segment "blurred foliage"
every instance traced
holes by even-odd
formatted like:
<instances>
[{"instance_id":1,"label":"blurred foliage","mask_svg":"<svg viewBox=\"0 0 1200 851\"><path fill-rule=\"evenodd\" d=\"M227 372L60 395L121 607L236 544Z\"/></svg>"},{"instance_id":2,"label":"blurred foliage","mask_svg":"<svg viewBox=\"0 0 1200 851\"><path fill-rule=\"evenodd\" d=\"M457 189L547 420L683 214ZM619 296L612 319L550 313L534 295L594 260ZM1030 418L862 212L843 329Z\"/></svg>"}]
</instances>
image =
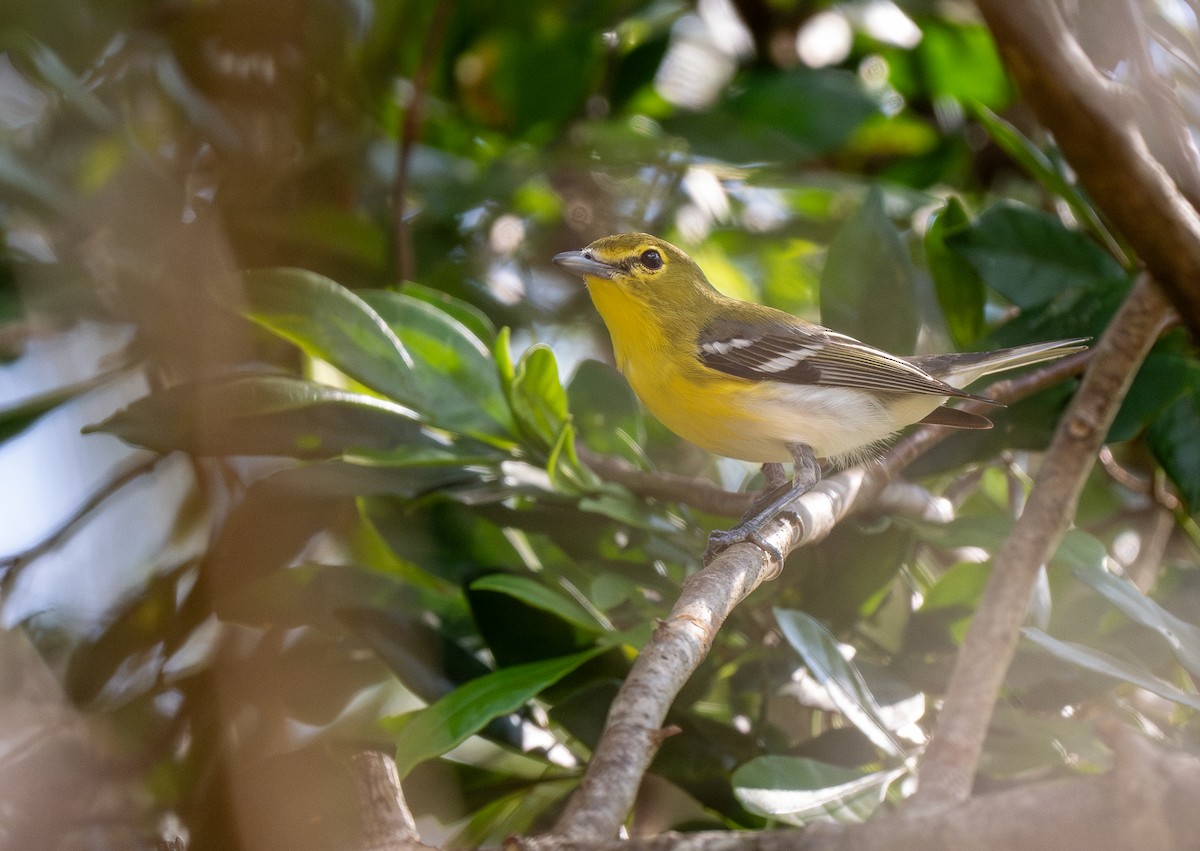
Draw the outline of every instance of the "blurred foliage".
<instances>
[{"instance_id":1,"label":"blurred foliage","mask_svg":"<svg viewBox=\"0 0 1200 851\"><path fill-rule=\"evenodd\" d=\"M349 756L369 746L396 752L427 839L490 843L549 825L576 784L617 685L722 518L639 496L598 479L577 457L576 441L640 465L742 484L754 471L684 446L643 414L608 360L607 340L579 285L550 266L551 255L621 230L655 231L693 252L719 289L819 319L905 354L1100 334L1129 286L1134 263L1021 109L986 30L968 15L927 4L687 3L670 0L536 0L515 4L399 0L270 0L261 3L52 0L6 10L0 45L0 356L0 464L6 515L45 501L45 533L2 552L5 636L25 635L94 736L100 778L125 790L117 816L86 795L61 819L35 807L5 828L21 847L146 847L178 833L192 849L347 847L356 825ZM680 794L655 819L685 829L860 818L903 794L994 551L1006 535L1070 385L996 412L996 429L952 438L912 472L959 507L948 527L902 517L857 519L791 558L784 575L736 610L667 719L683 732L667 740L651 770ZM1200 372L1191 343L1174 331L1155 347L1112 430L1112 460L1090 479L1076 527L1050 564L992 730L978 786L1100 770L1110 758L1087 719L1111 713L1180 747L1196 748L1200 645L1196 510L1200 503ZM55 461L125 452L81 485ZM120 557L79 551L94 525ZM70 356L72 341L99 328L106 346ZM79 495L49 503L33 479ZM61 602L86 593L82 614ZM75 367L49 369L57 350Z\"/></svg>"}]
</instances>

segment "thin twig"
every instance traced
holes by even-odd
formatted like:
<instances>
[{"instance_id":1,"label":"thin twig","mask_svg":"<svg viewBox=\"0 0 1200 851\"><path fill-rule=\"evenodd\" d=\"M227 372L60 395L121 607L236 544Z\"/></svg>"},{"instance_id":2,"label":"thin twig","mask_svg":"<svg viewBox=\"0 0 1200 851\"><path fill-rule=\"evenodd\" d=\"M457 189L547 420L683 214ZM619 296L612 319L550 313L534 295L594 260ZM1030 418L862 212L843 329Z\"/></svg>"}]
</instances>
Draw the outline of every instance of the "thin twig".
<instances>
[{"instance_id":1,"label":"thin twig","mask_svg":"<svg viewBox=\"0 0 1200 851\"><path fill-rule=\"evenodd\" d=\"M1171 307L1147 275L1142 275L1094 349L1094 356L1044 458L1025 510L995 557L989 581L969 628L944 697L944 706L921 768L921 785L912 805L919 808L950 806L968 798L995 701L1017 645L1020 630L1040 567L1048 561L1072 521L1079 495L1125 394Z\"/></svg>"},{"instance_id":2,"label":"thin twig","mask_svg":"<svg viewBox=\"0 0 1200 851\"><path fill-rule=\"evenodd\" d=\"M6 592L20 569L52 549L74 532L79 525L91 516L94 509L133 480L153 470L166 455L155 454L147 458L139 453L136 461L120 471L99 490L93 494L54 530L40 541L23 551L12 555L0 562L0 570L3 574L0 580L0 593Z\"/></svg>"},{"instance_id":3,"label":"thin twig","mask_svg":"<svg viewBox=\"0 0 1200 851\"><path fill-rule=\"evenodd\" d=\"M452 8L452 0L439 0L435 5L422 47L420 63L414 76L412 88L405 113L397 155L397 165L393 194L395 258L395 271L398 281L412 280L415 270L415 257L407 213L407 193L412 149L420 137L424 100L432 67L439 55Z\"/></svg>"}]
</instances>

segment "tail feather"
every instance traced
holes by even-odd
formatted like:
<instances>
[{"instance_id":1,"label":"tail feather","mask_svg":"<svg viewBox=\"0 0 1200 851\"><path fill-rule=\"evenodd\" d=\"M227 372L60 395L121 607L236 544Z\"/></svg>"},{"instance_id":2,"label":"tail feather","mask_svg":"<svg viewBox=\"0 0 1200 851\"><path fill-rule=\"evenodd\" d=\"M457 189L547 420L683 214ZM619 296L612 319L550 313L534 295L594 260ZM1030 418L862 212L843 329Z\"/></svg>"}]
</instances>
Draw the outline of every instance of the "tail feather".
<instances>
[{"instance_id":1,"label":"tail feather","mask_svg":"<svg viewBox=\"0 0 1200 851\"><path fill-rule=\"evenodd\" d=\"M956 388L963 388L985 375L1055 359L1087 349L1086 342L1091 338L1076 338L1032 344L988 352L960 353L915 357L906 359L933 376Z\"/></svg>"}]
</instances>

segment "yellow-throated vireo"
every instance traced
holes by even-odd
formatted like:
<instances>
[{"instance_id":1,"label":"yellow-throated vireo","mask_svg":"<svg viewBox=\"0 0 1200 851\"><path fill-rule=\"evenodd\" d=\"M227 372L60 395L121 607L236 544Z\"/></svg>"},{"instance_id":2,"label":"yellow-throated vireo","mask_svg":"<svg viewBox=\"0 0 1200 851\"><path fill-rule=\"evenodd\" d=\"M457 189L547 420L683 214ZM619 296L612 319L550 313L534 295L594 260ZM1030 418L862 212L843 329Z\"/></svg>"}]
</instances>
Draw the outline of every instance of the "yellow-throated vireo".
<instances>
[{"instance_id":1,"label":"yellow-throated vireo","mask_svg":"<svg viewBox=\"0 0 1200 851\"><path fill-rule=\"evenodd\" d=\"M766 521L820 479L819 456L844 464L869 454L870 449L909 424L920 422L972 429L992 427L986 416L943 406L951 397L989 401L960 389L990 373L1061 357L1084 348L1078 338L987 352L900 358L845 335L766 306L737 300L719 294L689 255L667 242L644 233L627 233L598 239L582 250L557 254L553 262L583 277L594 304L610 334L618 367L649 411L676 434L712 452L728 457L763 463L768 484L780 487L785 479L781 462L791 460L795 465L791 486L736 528L709 539L719 548L740 540L753 540Z\"/></svg>"}]
</instances>

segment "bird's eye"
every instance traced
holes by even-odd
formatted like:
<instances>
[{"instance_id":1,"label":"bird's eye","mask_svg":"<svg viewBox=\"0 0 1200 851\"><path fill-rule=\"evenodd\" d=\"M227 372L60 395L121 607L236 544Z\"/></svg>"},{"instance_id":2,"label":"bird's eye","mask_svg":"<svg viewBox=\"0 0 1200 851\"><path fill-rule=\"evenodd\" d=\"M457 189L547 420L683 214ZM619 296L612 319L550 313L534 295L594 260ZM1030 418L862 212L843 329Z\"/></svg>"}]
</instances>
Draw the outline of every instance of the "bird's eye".
<instances>
[{"instance_id":1,"label":"bird's eye","mask_svg":"<svg viewBox=\"0 0 1200 851\"><path fill-rule=\"evenodd\" d=\"M663 261L659 252L654 249L648 249L641 254L639 260L642 266L651 271L660 269L663 265Z\"/></svg>"}]
</instances>

